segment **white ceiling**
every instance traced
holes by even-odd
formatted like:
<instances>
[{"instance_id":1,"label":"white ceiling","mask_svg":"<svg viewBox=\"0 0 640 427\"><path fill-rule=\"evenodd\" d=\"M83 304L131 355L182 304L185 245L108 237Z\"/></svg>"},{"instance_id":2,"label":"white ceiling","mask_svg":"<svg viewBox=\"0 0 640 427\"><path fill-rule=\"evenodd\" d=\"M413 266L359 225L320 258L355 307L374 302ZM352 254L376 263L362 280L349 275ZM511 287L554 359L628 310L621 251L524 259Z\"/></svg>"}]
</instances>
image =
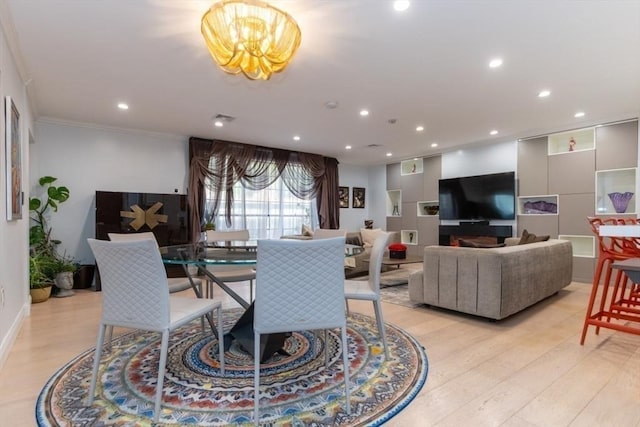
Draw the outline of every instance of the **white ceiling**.
<instances>
[{"instance_id":1,"label":"white ceiling","mask_svg":"<svg viewBox=\"0 0 640 427\"><path fill-rule=\"evenodd\" d=\"M15 29L15 49L39 118L259 144L333 156L348 164L381 164L451 150L471 144L503 141L634 117L640 114L640 0L616 1L517 0L499 1L414 0L406 13L394 12L390 0L304 0L271 2L294 16L302 30L302 43L291 65L268 81L249 81L245 77L228 75L217 68L206 49L200 30L200 18L212 1L145 0L0 0ZM222 128L214 128L212 118L219 113L237 118ZM502 56L505 65L498 69L488 69L490 58ZM551 96L542 100L536 96L541 89L552 90ZM117 102L127 102L131 108L125 112L116 109ZM324 108L327 101L338 101L337 109ZM365 119L357 114L362 107L371 111ZM580 109L587 114L582 119L572 117ZM426 127L422 134L415 131L417 124ZM495 137L488 134L493 128L500 131ZM293 135L301 135L301 142L292 141Z\"/></svg>"}]
</instances>

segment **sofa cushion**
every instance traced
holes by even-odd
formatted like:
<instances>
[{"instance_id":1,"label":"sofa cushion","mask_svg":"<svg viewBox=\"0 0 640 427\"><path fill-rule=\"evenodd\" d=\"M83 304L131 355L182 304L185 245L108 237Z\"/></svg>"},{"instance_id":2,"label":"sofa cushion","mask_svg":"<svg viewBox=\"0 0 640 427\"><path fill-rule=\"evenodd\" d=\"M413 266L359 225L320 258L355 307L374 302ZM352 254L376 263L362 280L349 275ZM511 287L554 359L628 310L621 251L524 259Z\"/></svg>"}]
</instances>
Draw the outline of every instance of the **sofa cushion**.
<instances>
[{"instance_id":1,"label":"sofa cushion","mask_svg":"<svg viewBox=\"0 0 640 427\"><path fill-rule=\"evenodd\" d=\"M366 249L372 247L377 237L385 232L380 228L373 229L369 229L361 228L360 231L362 237L363 245Z\"/></svg>"},{"instance_id":2,"label":"sofa cushion","mask_svg":"<svg viewBox=\"0 0 640 427\"><path fill-rule=\"evenodd\" d=\"M363 243L360 232L347 232L345 241L347 245L348 244L359 246L363 246Z\"/></svg>"},{"instance_id":3,"label":"sofa cushion","mask_svg":"<svg viewBox=\"0 0 640 427\"><path fill-rule=\"evenodd\" d=\"M522 234L521 238L518 244L522 245L523 244L533 243L538 242L548 241L550 237L549 235L545 235L537 236L534 234L530 233L525 229Z\"/></svg>"},{"instance_id":4,"label":"sofa cushion","mask_svg":"<svg viewBox=\"0 0 640 427\"><path fill-rule=\"evenodd\" d=\"M459 239L458 242L460 247L486 248L497 248L504 247L506 243L490 244L485 244L463 239Z\"/></svg>"}]
</instances>

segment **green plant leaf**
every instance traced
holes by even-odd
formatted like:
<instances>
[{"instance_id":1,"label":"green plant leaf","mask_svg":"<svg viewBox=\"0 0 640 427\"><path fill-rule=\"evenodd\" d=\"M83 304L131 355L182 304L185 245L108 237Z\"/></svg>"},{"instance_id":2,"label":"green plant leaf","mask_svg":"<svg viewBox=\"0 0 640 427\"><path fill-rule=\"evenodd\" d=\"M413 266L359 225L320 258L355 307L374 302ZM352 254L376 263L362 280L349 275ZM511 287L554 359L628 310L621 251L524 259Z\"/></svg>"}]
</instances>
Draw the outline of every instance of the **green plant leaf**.
<instances>
[{"instance_id":1,"label":"green plant leaf","mask_svg":"<svg viewBox=\"0 0 640 427\"><path fill-rule=\"evenodd\" d=\"M37 210L41 205L42 204L40 200L36 198L30 198L29 201L29 210L32 211Z\"/></svg>"},{"instance_id":2,"label":"green plant leaf","mask_svg":"<svg viewBox=\"0 0 640 427\"><path fill-rule=\"evenodd\" d=\"M50 176L44 176L40 178L39 181L40 186L45 186L54 182L58 179L57 178Z\"/></svg>"}]
</instances>

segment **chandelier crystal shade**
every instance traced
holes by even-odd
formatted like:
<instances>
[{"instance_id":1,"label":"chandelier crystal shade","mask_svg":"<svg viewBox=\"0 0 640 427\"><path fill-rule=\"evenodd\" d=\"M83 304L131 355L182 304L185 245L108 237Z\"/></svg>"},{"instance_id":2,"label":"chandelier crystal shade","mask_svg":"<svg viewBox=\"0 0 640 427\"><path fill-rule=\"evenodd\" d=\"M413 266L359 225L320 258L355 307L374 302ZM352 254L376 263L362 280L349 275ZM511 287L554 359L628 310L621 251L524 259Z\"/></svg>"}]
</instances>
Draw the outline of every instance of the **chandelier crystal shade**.
<instances>
[{"instance_id":1,"label":"chandelier crystal shade","mask_svg":"<svg viewBox=\"0 0 640 427\"><path fill-rule=\"evenodd\" d=\"M248 78L254 80L268 80L273 73L281 72L290 62L301 42L301 32L295 20L288 14L266 3L259 1L248 1L228 0L216 3L203 15L201 29L208 48L216 63L226 72L232 74L242 73Z\"/></svg>"}]
</instances>

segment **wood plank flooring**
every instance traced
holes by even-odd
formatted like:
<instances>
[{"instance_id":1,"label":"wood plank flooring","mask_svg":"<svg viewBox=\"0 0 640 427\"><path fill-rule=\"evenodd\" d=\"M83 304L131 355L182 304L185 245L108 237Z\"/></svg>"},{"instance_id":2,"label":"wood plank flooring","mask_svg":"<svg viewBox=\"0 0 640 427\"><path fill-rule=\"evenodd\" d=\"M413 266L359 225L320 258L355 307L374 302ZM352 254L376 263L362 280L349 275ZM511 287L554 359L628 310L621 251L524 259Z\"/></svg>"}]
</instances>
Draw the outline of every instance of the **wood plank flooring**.
<instances>
[{"instance_id":1,"label":"wood plank flooring","mask_svg":"<svg viewBox=\"0 0 640 427\"><path fill-rule=\"evenodd\" d=\"M410 405L388 422L387 426L540 426L640 426L640 337L604 329L596 337L594 327L590 328L584 347L578 344L590 288L590 284L573 283L556 295L503 321L495 322L422 306L413 309L384 303L385 320L409 331L425 348L430 363L426 385ZM35 400L46 381L62 366L79 353L95 345L101 294L87 290L68 298L54 299L32 306L32 315L24 322L18 338L0 374L0 426L35 426ZM373 315L371 304L350 302L350 309ZM222 298L226 307L235 307L235 302L216 290L216 298Z\"/></svg>"}]
</instances>

